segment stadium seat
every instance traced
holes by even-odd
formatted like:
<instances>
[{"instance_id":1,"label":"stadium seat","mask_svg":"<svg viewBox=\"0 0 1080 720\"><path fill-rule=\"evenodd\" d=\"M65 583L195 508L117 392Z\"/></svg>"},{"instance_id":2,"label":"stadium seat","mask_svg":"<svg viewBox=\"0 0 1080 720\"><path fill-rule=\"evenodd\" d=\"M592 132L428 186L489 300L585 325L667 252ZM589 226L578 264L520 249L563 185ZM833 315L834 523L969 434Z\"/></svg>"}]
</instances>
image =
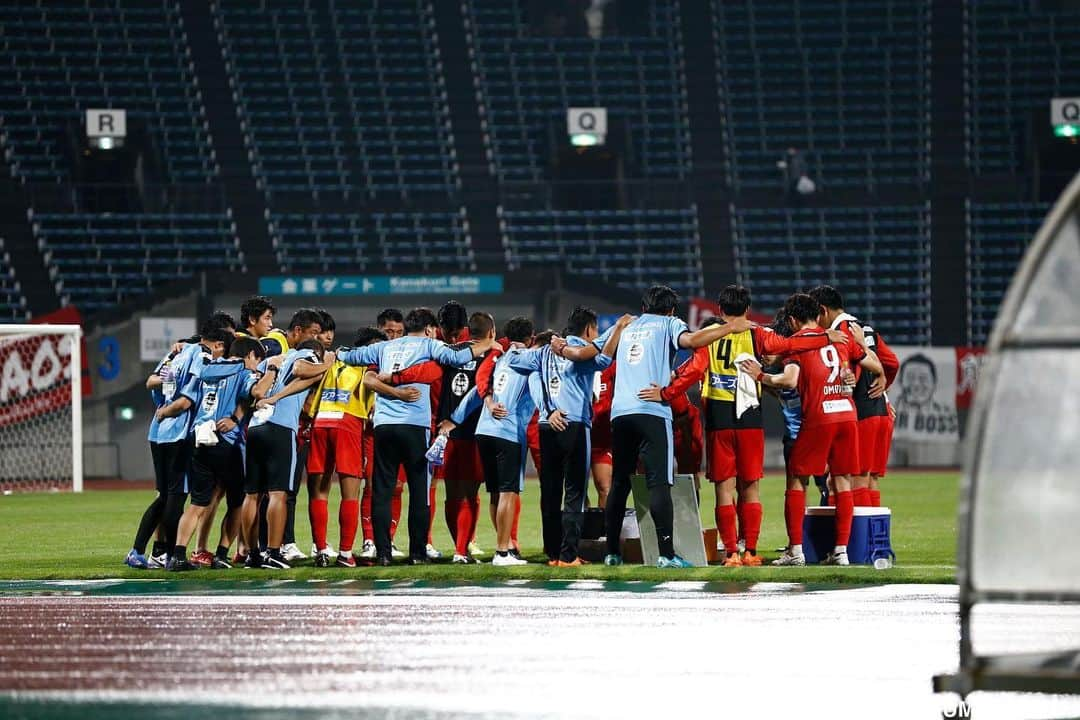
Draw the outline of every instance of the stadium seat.
<instances>
[{"instance_id":1,"label":"stadium seat","mask_svg":"<svg viewBox=\"0 0 1080 720\"><path fill-rule=\"evenodd\" d=\"M967 251L968 341L970 345L985 346L1008 286L1024 253L1049 211L1050 205L1046 203L980 203L967 200L966 204L967 222Z\"/></svg>"},{"instance_id":2,"label":"stadium seat","mask_svg":"<svg viewBox=\"0 0 1080 720\"><path fill-rule=\"evenodd\" d=\"M109 308L132 297L149 293L158 285L192 276L200 270L223 269L234 272L244 271L244 263L231 213L129 213L36 213L30 209L28 218L57 293L64 304L72 304L85 311Z\"/></svg>"},{"instance_id":3,"label":"stadium seat","mask_svg":"<svg viewBox=\"0 0 1080 720\"><path fill-rule=\"evenodd\" d=\"M771 315L793 290L806 290L823 283L834 285L843 292L848 311L874 324L891 344L930 344L930 267L929 204L905 206L793 209L731 207L736 272L739 282L752 289L756 311Z\"/></svg>"},{"instance_id":4,"label":"stadium seat","mask_svg":"<svg viewBox=\"0 0 1080 720\"><path fill-rule=\"evenodd\" d=\"M596 276L614 285L636 291L652 283L665 283L686 296L702 295L703 283L696 207L674 210L597 210L591 211L511 210L498 207L499 222L507 264L510 269L539 265L558 265L575 275Z\"/></svg>"},{"instance_id":5,"label":"stadium seat","mask_svg":"<svg viewBox=\"0 0 1080 720\"><path fill-rule=\"evenodd\" d=\"M724 121L723 140L728 160L727 182L735 190L782 187L782 175L775 164L790 146L805 152L810 174L820 187L869 187L892 184L921 184L929 179L930 122L929 19L930 3L926 0L869 0L855 3L844 0L782 0L765 5L748 0L712 0L720 110Z\"/></svg>"}]
</instances>

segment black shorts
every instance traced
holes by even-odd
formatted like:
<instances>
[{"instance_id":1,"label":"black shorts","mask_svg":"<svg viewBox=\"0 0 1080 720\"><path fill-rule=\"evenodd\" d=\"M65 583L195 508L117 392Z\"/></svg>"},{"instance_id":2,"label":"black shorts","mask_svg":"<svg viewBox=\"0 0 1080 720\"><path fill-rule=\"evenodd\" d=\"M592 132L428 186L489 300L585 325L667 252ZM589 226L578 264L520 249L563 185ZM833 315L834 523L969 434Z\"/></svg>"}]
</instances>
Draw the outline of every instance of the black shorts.
<instances>
[{"instance_id":1,"label":"black shorts","mask_svg":"<svg viewBox=\"0 0 1080 720\"><path fill-rule=\"evenodd\" d=\"M486 489L492 494L507 492L519 493L523 490L524 480L524 461L525 445L500 438L481 435L477 435L476 440L480 453Z\"/></svg>"},{"instance_id":2,"label":"black shorts","mask_svg":"<svg viewBox=\"0 0 1080 720\"><path fill-rule=\"evenodd\" d=\"M244 491L244 460L240 446L225 442L219 435L219 443L214 446L195 447L192 455L190 479L191 504L204 507L210 504L215 487L222 487L226 494L228 509L236 508L242 503Z\"/></svg>"},{"instance_id":3,"label":"black shorts","mask_svg":"<svg viewBox=\"0 0 1080 720\"><path fill-rule=\"evenodd\" d=\"M158 492L164 495L185 495L188 491L188 474L190 466L192 443L189 437L175 442L151 443L151 448Z\"/></svg>"},{"instance_id":4,"label":"black shorts","mask_svg":"<svg viewBox=\"0 0 1080 720\"><path fill-rule=\"evenodd\" d=\"M278 491L289 492L293 487L297 462L296 433L290 429L273 423L267 423L248 429L246 451L246 473L243 490L248 494Z\"/></svg>"}]
</instances>

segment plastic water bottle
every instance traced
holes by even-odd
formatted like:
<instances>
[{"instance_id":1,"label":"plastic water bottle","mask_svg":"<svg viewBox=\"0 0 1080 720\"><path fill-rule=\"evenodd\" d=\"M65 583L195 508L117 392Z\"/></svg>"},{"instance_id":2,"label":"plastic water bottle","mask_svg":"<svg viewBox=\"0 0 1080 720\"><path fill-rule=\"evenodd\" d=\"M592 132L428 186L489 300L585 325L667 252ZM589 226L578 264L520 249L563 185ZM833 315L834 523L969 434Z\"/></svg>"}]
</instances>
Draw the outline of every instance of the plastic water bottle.
<instances>
[{"instance_id":1,"label":"plastic water bottle","mask_svg":"<svg viewBox=\"0 0 1080 720\"><path fill-rule=\"evenodd\" d=\"M873 565L875 569L879 570L883 570L888 569L892 567L892 560L888 557L879 557L874 560Z\"/></svg>"},{"instance_id":2,"label":"plastic water bottle","mask_svg":"<svg viewBox=\"0 0 1080 720\"><path fill-rule=\"evenodd\" d=\"M430 464L438 466L442 465L444 461L445 450L448 440L447 435L439 434L431 446L424 455Z\"/></svg>"}]
</instances>

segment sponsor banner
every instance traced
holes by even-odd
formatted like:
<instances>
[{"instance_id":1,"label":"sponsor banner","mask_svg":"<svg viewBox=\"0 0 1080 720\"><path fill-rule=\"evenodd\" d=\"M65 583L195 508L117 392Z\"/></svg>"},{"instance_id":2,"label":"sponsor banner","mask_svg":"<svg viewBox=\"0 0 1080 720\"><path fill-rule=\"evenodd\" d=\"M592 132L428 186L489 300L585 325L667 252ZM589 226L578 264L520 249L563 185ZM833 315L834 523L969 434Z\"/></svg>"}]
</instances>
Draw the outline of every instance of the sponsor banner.
<instances>
[{"instance_id":1,"label":"sponsor banner","mask_svg":"<svg viewBox=\"0 0 1080 720\"><path fill-rule=\"evenodd\" d=\"M901 441L944 443L957 443L960 437L957 407L957 353L954 347L926 347L892 346L900 363L898 375L887 393L896 413L893 439Z\"/></svg>"},{"instance_id":2,"label":"sponsor banner","mask_svg":"<svg viewBox=\"0 0 1080 720\"><path fill-rule=\"evenodd\" d=\"M196 323L193 318L177 317L144 317L139 320L140 336L140 360L144 362L156 362L162 359L169 351L173 344L182 339L190 337L196 334Z\"/></svg>"},{"instance_id":3,"label":"sponsor banner","mask_svg":"<svg viewBox=\"0 0 1080 720\"><path fill-rule=\"evenodd\" d=\"M82 325L82 319L81 314L75 306L69 305L47 314L38 316L31 320L31 324L69 324ZM82 371L82 378L81 387L83 396L87 397L91 394L92 386L90 367L90 362L87 350L85 335L81 335L80 352Z\"/></svg>"},{"instance_id":4,"label":"sponsor banner","mask_svg":"<svg viewBox=\"0 0 1080 720\"><path fill-rule=\"evenodd\" d=\"M0 426L6 426L69 407L71 403L71 364L72 344L70 335L41 335L19 334L0 337ZM75 308L66 308L37 318L33 324L81 324L81 316ZM87 396L91 390L85 346L82 341L82 393Z\"/></svg>"},{"instance_id":5,"label":"sponsor banner","mask_svg":"<svg viewBox=\"0 0 1080 720\"><path fill-rule=\"evenodd\" d=\"M431 294L471 294L502 293L504 287L503 276L498 274L458 274L454 275L365 275L321 276L266 276L259 279L259 293L273 296L292 295L329 296Z\"/></svg>"}]
</instances>

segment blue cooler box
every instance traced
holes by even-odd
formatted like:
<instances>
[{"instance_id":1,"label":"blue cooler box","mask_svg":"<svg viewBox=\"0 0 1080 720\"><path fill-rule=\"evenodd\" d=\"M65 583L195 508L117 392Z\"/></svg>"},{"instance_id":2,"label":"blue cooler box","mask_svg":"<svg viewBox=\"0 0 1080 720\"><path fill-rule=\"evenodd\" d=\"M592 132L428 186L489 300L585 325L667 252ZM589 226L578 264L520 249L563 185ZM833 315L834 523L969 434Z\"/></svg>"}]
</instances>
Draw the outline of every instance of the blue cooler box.
<instances>
[{"instance_id":1,"label":"blue cooler box","mask_svg":"<svg viewBox=\"0 0 1080 720\"><path fill-rule=\"evenodd\" d=\"M847 547L849 561L853 564L871 564L878 558L895 559L890 540L891 522L891 510L886 507L855 507L850 537ZM807 507L803 525L803 550L808 564L820 563L835 547L835 506Z\"/></svg>"}]
</instances>

